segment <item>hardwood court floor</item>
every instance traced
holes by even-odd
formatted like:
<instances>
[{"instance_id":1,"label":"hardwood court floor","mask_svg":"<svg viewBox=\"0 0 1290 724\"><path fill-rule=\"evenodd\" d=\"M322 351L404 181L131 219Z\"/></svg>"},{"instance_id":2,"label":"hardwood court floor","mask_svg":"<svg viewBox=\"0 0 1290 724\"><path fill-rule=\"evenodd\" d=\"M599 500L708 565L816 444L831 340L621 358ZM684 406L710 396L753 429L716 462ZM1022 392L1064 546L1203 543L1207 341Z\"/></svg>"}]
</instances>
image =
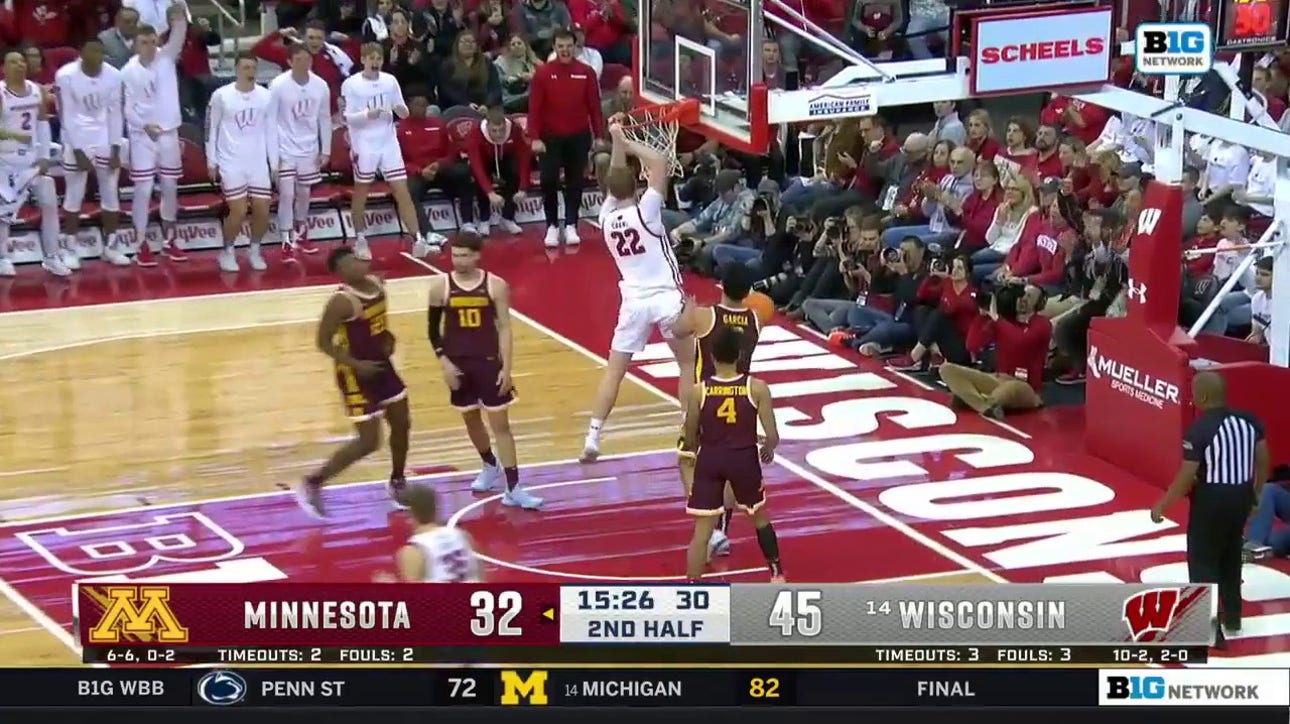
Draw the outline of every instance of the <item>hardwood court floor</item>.
<instances>
[{"instance_id":1,"label":"hardwood court floor","mask_svg":"<svg viewBox=\"0 0 1290 724\"><path fill-rule=\"evenodd\" d=\"M266 492L298 479L349 434L327 360L313 348L314 327L330 289L315 287L211 297L171 299L0 315L0 515L4 520L65 515ZM518 402L511 412L522 464L573 458L579 451L601 365L523 323L514 325ZM478 467L478 459L448 402L439 368L424 342L425 278L390 280L391 325L400 342L394 361L410 389L414 429L409 465L422 470ZM614 435L616 449L627 451L664 449L675 441L675 408L636 385L625 385ZM76 662L72 654L12 601L0 597L0 653L6 665L67 665ZM383 452L345 472L340 481L379 480L388 475L388 455Z\"/></svg>"}]
</instances>

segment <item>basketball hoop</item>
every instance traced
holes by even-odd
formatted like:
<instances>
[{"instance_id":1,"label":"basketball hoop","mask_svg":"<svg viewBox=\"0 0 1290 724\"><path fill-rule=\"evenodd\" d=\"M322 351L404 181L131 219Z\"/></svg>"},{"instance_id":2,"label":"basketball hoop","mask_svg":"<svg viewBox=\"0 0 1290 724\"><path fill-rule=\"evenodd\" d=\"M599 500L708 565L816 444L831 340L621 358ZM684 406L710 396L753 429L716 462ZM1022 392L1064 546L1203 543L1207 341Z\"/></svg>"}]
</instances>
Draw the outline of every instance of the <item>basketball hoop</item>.
<instances>
[{"instance_id":1,"label":"basketball hoop","mask_svg":"<svg viewBox=\"0 0 1290 724\"><path fill-rule=\"evenodd\" d=\"M679 177L684 173L676 153L676 142L680 128L698 122L699 101L695 99L685 99L677 102L638 108L627 113L621 124L626 139L659 153L668 161L670 172Z\"/></svg>"}]
</instances>

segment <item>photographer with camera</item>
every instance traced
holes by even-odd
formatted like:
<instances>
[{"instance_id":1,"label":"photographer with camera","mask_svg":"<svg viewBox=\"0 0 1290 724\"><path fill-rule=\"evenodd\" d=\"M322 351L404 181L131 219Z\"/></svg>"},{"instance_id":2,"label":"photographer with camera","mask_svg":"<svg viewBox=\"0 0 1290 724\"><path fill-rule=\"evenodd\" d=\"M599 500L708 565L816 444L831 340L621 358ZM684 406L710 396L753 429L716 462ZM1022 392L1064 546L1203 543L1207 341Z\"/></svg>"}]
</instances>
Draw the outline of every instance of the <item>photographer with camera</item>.
<instances>
[{"instance_id":1,"label":"photographer with camera","mask_svg":"<svg viewBox=\"0 0 1290 724\"><path fill-rule=\"evenodd\" d=\"M923 371L947 361L966 365L972 362L966 346L967 335L978 314L975 287L971 284L972 262L967 253L957 253L948 260L936 259L931 266L929 275L922 281L917 296L918 303L934 307L916 327L917 342L907 355L889 361L888 366L901 371Z\"/></svg>"},{"instance_id":2,"label":"photographer with camera","mask_svg":"<svg viewBox=\"0 0 1290 724\"><path fill-rule=\"evenodd\" d=\"M671 230L671 234L679 262L710 274L712 264L711 248L738 239L743 232L742 222L756 195L743 188L743 175L737 170L723 170L716 173L713 182L713 187L716 197L693 219L680 224Z\"/></svg>"},{"instance_id":3,"label":"photographer with camera","mask_svg":"<svg viewBox=\"0 0 1290 724\"><path fill-rule=\"evenodd\" d=\"M725 243L712 246L711 251L715 272L719 276L725 266L732 264L743 264L748 266L754 278L764 276L761 260L768 244L776 234L779 199L779 188L777 183L770 179L764 179L759 185L750 207L740 222L741 233L733 243Z\"/></svg>"},{"instance_id":4,"label":"photographer with camera","mask_svg":"<svg viewBox=\"0 0 1290 724\"><path fill-rule=\"evenodd\" d=\"M914 344L917 337L915 330L932 310L929 306L919 304L917 296L920 286L927 275L924 243L917 236L910 236L901 241L899 249L886 249L882 252L883 268L874 275L870 293L870 303L874 294L890 292L891 312L877 306L857 305L847 313L846 327L834 331L829 337L833 345L850 347L865 356L873 357L887 354L895 349Z\"/></svg>"},{"instance_id":5,"label":"photographer with camera","mask_svg":"<svg viewBox=\"0 0 1290 724\"><path fill-rule=\"evenodd\" d=\"M1046 296L1042 288L1018 281L1000 285L992 294L982 294L980 298L989 300L981 305L980 317L974 323L968 337L968 349L978 360L989 345L995 346L993 372L961 364L947 363L941 366L940 375L958 405L964 405L987 417L1002 420L1006 412L1036 409L1044 404L1040 396L1052 329L1050 320L1039 314Z\"/></svg>"},{"instance_id":6,"label":"photographer with camera","mask_svg":"<svg viewBox=\"0 0 1290 724\"><path fill-rule=\"evenodd\" d=\"M807 215L789 215L784 218L784 230L776 234L769 242L758 266L766 275L752 285L753 289L769 295L777 308L785 307L790 301L802 282L807 270L813 265L817 233L813 220Z\"/></svg>"},{"instance_id":7,"label":"photographer with camera","mask_svg":"<svg viewBox=\"0 0 1290 724\"><path fill-rule=\"evenodd\" d=\"M832 217L826 220L813 250L813 261L786 310L793 319L803 319L807 314L806 302L811 302L815 321L828 320L832 310L837 309L839 303L844 306L854 306L858 289L868 289L876 254L866 251L870 237L880 233L880 220L867 220L859 207L852 207L842 218Z\"/></svg>"}]
</instances>

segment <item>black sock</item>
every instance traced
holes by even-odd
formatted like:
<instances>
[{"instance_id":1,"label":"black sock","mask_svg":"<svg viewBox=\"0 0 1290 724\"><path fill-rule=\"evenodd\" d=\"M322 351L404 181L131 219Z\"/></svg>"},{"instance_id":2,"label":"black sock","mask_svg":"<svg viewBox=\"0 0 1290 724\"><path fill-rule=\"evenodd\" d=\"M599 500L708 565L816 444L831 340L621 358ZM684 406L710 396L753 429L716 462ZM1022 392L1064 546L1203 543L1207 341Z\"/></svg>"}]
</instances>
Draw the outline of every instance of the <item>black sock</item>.
<instances>
[{"instance_id":1,"label":"black sock","mask_svg":"<svg viewBox=\"0 0 1290 724\"><path fill-rule=\"evenodd\" d=\"M734 513L734 509L726 507L723 512L718 525L718 529L724 534L728 534L730 524Z\"/></svg>"},{"instance_id":2,"label":"black sock","mask_svg":"<svg viewBox=\"0 0 1290 724\"><path fill-rule=\"evenodd\" d=\"M755 529L758 543L768 563L772 575L782 575L782 568L779 560L780 556L776 532L770 523L764 527Z\"/></svg>"},{"instance_id":3,"label":"black sock","mask_svg":"<svg viewBox=\"0 0 1290 724\"><path fill-rule=\"evenodd\" d=\"M480 458L484 465L494 467L497 465L497 461L491 449L489 449L479 453Z\"/></svg>"},{"instance_id":4,"label":"black sock","mask_svg":"<svg viewBox=\"0 0 1290 724\"><path fill-rule=\"evenodd\" d=\"M517 487L519 480L518 468L514 467L505 467L504 471L506 483L507 492L513 491Z\"/></svg>"}]
</instances>

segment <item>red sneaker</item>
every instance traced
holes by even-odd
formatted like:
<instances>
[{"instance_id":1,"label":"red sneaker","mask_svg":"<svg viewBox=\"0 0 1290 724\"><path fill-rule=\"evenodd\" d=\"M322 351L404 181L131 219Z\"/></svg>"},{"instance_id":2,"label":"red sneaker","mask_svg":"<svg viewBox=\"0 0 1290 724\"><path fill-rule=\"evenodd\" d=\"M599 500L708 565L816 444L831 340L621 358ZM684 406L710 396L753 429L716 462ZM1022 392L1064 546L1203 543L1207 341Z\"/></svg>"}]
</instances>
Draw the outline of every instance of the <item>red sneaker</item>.
<instances>
[{"instance_id":1,"label":"red sneaker","mask_svg":"<svg viewBox=\"0 0 1290 724\"><path fill-rule=\"evenodd\" d=\"M298 263L298 259L296 257L297 245L285 241L280 245L281 251L281 260L285 263L293 264Z\"/></svg>"},{"instance_id":2,"label":"red sneaker","mask_svg":"<svg viewBox=\"0 0 1290 724\"><path fill-rule=\"evenodd\" d=\"M188 257L181 247L177 238L173 235L165 241L161 252L170 260L176 262L184 262L188 261Z\"/></svg>"},{"instance_id":3,"label":"red sneaker","mask_svg":"<svg viewBox=\"0 0 1290 724\"><path fill-rule=\"evenodd\" d=\"M829 334L828 338L828 342L831 347L842 349L848 347L854 335L848 331L843 329L838 329Z\"/></svg>"},{"instance_id":4,"label":"red sneaker","mask_svg":"<svg viewBox=\"0 0 1290 724\"><path fill-rule=\"evenodd\" d=\"M141 267L154 267L159 265L155 254L151 248L150 244L145 240L141 242L134 262Z\"/></svg>"},{"instance_id":5,"label":"red sneaker","mask_svg":"<svg viewBox=\"0 0 1290 724\"><path fill-rule=\"evenodd\" d=\"M1077 385L1085 383L1085 372L1081 369L1071 369L1061 375L1055 380L1058 384L1067 385Z\"/></svg>"},{"instance_id":6,"label":"red sneaker","mask_svg":"<svg viewBox=\"0 0 1290 724\"><path fill-rule=\"evenodd\" d=\"M922 362L913 360L908 354L887 361L887 365L893 369L901 371L919 371L922 367Z\"/></svg>"},{"instance_id":7,"label":"red sneaker","mask_svg":"<svg viewBox=\"0 0 1290 724\"><path fill-rule=\"evenodd\" d=\"M317 254L320 250L317 244L308 238L308 226L307 225L300 225L296 230L296 249L301 253L309 255Z\"/></svg>"},{"instance_id":8,"label":"red sneaker","mask_svg":"<svg viewBox=\"0 0 1290 724\"><path fill-rule=\"evenodd\" d=\"M938 353L934 353L931 355L929 367L933 369L939 368L945 361L944 357Z\"/></svg>"}]
</instances>

